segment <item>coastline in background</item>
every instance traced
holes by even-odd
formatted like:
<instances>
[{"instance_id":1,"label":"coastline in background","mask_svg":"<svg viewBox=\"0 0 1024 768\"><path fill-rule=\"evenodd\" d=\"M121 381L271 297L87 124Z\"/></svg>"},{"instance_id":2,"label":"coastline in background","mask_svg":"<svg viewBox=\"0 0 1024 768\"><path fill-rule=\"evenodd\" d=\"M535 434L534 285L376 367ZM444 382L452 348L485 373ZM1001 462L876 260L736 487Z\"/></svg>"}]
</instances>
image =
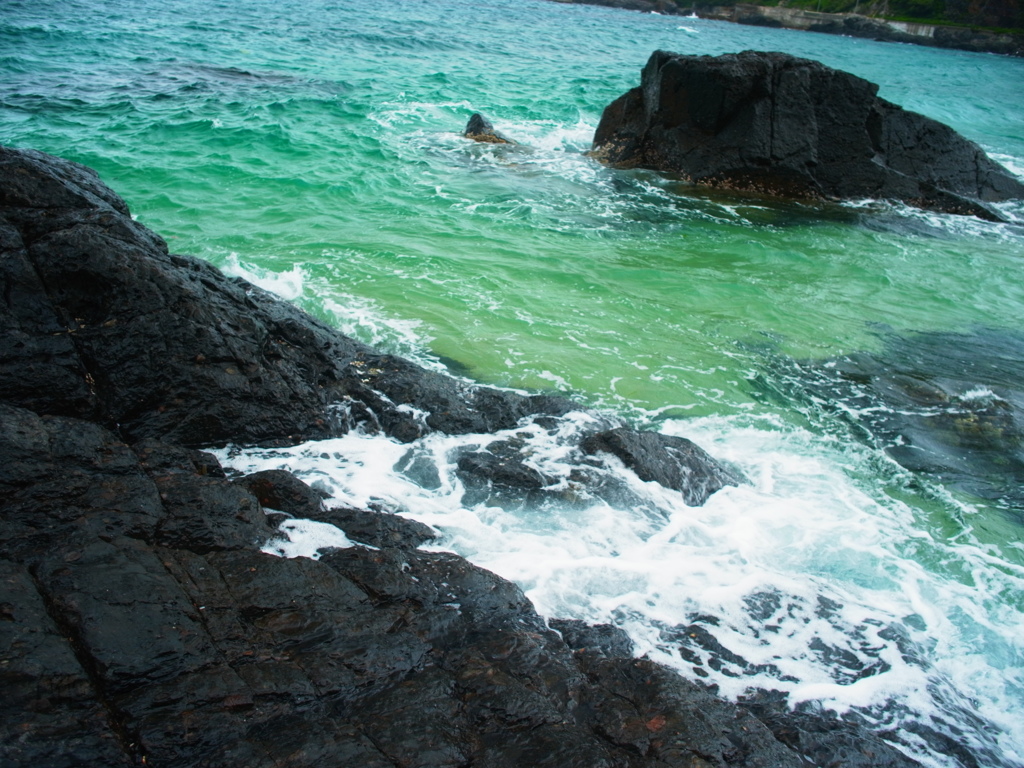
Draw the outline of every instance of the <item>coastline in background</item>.
<instances>
[{"instance_id":1,"label":"coastline in background","mask_svg":"<svg viewBox=\"0 0 1024 768\"><path fill-rule=\"evenodd\" d=\"M668 0L553 0L562 3L595 5L669 15L682 15L749 25L781 28L850 36L885 42L896 42L967 51L1017 56L1024 56L1024 34L994 29L983 29L972 26L955 26L930 19L921 21L871 17L855 13L831 13L784 6L762 6L749 4L707 5L692 2L686 5Z\"/></svg>"}]
</instances>

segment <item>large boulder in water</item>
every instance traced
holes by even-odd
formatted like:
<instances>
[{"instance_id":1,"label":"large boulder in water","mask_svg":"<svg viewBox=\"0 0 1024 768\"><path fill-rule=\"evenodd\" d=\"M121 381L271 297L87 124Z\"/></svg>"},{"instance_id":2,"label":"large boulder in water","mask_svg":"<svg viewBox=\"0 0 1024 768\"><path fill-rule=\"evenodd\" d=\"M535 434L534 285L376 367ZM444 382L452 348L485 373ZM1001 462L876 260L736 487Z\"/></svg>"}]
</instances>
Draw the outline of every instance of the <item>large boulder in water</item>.
<instances>
[{"instance_id":1,"label":"large boulder in water","mask_svg":"<svg viewBox=\"0 0 1024 768\"><path fill-rule=\"evenodd\" d=\"M641 84L606 107L593 142L597 155L611 164L676 173L698 184L791 197L825 199L875 198L897 200L928 209L1000 219L989 203L1024 197L1024 185L972 143L947 126L877 97L878 86L851 74L787 54L751 51L715 57L683 55L657 50L642 72Z\"/></svg>"}]
</instances>

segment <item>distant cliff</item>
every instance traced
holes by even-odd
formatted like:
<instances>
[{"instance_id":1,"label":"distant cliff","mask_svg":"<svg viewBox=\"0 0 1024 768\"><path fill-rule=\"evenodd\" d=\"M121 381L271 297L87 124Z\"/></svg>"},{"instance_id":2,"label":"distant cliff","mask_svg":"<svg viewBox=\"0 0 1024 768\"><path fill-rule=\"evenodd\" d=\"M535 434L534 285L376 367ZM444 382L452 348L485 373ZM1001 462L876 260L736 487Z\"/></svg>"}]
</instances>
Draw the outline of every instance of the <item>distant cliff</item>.
<instances>
[{"instance_id":1,"label":"distant cliff","mask_svg":"<svg viewBox=\"0 0 1024 768\"><path fill-rule=\"evenodd\" d=\"M787 6L762 6L742 3L714 5L686 0L554 0L558 2L587 4L674 15L688 15L743 24L784 28L944 48L1024 57L1024 33L1018 30L1024 23L1020 10L1005 14L983 15L955 12L955 3L936 0L928 6L939 10L918 20L900 0L879 4L825 0L814 7L833 8L845 4L858 11L883 14L888 18L878 18L857 12L822 12ZM979 20L1008 23L1015 29L1001 28L985 29L977 26ZM965 26L951 25L950 20Z\"/></svg>"}]
</instances>

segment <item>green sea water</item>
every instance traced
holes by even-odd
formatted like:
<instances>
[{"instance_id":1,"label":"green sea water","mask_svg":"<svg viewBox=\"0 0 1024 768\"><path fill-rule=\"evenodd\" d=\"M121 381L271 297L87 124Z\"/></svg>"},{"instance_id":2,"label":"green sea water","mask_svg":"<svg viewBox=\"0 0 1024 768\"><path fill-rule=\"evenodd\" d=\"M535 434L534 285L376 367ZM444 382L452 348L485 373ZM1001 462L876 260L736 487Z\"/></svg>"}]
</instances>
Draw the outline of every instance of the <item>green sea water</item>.
<instances>
[{"instance_id":1,"label":"green sea water","mask_svg":"<svg viewBox=\"0 0 1024 768\"><path fill-rule=\"evenodd\" d=\"M811 654L793 700L816 701L889 728L926 720L971 746L985 766L1014 766L1024 761L1024 739L1009 725L1024 715L1024 560L1020 475L1004 469L1020 461L1019 425L1024 317L1024 224L996 224L868 200L842 205L772 201L702 191L649 172L609 170L585 155L603 107L632 86L652 50L713 54L751 49L778 50L818 60L877 82L883 98L948 123L1018 174L1024 172L1024 60L531 0L397 0L393 2L4 0L0 5L0 143L44 150L92 166L169 245L259 283L363 340L490 385L562 391L650 427L690 436L746 473L752 485L711 505L703 523L703 571L680 571L673 587L692 599L638 609L644 589L622 575L623 548L607 545L606 579L568 586L523 562L567 556L557 530L458 508L444 516L407 498L396 505L450 532L450 545L522 584L542 610L624 624L650 652L691 673L658 632L699 608L726 613L760 588L797 592L801 573L817 587L871 608L920 618L907 624L923 661L865 678L877 688L821 676ZM972 385L958 395L995 399L1007 416L1004 462L973 484L900 467L861 414L888 406L807 385L799 370L825 370L844 354L869 354L894 365L892 339L917 340L939 364L931 371ZM523 146L479 145L459 132L476 110ZM736 533L763 524L778 533L777 551L753 553ZM905 747L934 766L958 763L926 738L907 736ZM795 632L774 654L798 659L805 637ZM697 592L736 589L709 608ZM481 531L499 531L513 558ZM1024 222L1023 205L1007 204L1005 214ZM757 585L746 567L765 558ZM510 545L510 532L524 533L519 550ZM722 678L724 693L743 691Z\"/></svg>"}]
</instances>

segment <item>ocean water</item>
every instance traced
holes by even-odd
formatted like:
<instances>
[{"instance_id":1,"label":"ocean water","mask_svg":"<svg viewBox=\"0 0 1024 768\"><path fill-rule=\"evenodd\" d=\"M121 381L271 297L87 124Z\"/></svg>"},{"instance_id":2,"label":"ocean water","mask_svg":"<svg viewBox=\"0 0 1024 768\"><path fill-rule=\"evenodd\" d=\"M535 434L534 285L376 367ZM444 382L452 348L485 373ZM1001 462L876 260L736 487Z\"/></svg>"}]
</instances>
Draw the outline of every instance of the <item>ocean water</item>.
<instances>
[{"instance_id":1,"label":"ocean water","mask_svg":"<svg viewBox=\"0 0 1024 768\"><path fill-rule=\"evenodd\" d=\"M561 506L467 499L452 465L460 450L489 443L491 436L431 436L410 447L365 433L285 450L220 449L222 461L241 470L287 466L345 504L374 505L430 523L443 535L438 544L519 583L543 615L616 623L647 653L735 699L759 689L781 691L792 707L829 710L871 726L929 767L1024 765L1024 419L1024 205L1003 206L1018 223L996 224L868 200L843 205L803 204L705 192L649 172L605 169L585 154L604 105L638 82L640 69L654 49L713 54L753 49L786 51L853 72L880 85L880 96L950 124L1018 174L1024 174L1024 60L531 0L303 1L6 0L0 4L0 143L41 149L93 167L175 251L201 256L278 294L367 342L489 385L563 392L647 428L690 437L747 478L698 509L610 464L635 502L617 505L586 497ZM546 475L564 477L570 439L593 422L583 410L554 434L529 423L514 431ZM314 555L316 545L350 546L338 530L296 520L290 541L267 542L267 550L290 556ZM477 145L459 135L474 110L525 146Z\"/></svg>"}]
</instances>

